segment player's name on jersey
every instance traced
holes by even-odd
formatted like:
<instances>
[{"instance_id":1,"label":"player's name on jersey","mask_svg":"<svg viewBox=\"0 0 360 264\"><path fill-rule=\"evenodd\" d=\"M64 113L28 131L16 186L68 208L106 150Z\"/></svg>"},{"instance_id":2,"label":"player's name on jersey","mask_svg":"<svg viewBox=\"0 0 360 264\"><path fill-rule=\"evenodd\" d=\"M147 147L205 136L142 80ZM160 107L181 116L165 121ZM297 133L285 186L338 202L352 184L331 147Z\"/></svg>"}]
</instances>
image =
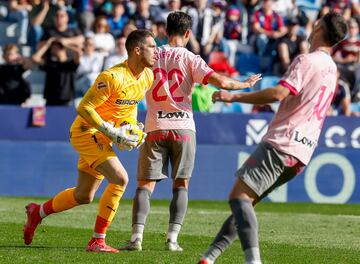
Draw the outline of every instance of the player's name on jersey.
<instances>
[{"instance_id":1,"label":"player's name on jersey","mask_svg":"<svg viewBox=\"0 0 360 264\"><path fill-rule=\"evenodd\" d=\"M159 52L155 54L155 60L159 60L161 58L173 58L176 60L174 61L179 61L181 57L181 55L170 51L162 51L164 52Z\"/></svg>"}]
</instances>

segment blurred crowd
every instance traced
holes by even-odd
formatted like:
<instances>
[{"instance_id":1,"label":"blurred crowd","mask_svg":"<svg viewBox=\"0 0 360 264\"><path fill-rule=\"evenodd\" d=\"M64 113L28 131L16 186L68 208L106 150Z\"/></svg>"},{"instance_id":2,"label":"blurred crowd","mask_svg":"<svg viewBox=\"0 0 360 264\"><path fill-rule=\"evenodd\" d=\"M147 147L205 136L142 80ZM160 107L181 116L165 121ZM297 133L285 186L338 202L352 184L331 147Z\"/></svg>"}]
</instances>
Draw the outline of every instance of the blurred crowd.
<instances>
[{"instance_id":1,"label":"blurred crowd","mask_svg":"<svg viewBox=\"0 0 360 264\"><path fill-rule=\"evenodd\" d=\"M339 68L338 88L332 104L332 115L352 115L351 104L360 102L360 40L359 36L360 10L359 0L324 0L316 13L309 14L296 0L114 0L10 0L0 2L7 10L2 20L17 24L17 43L3 45L3 63L0 67L0 104L25 104L31 93L30 84L23 77L25 71L37 69L45 72L44 95L47 105L71 105L75 99L83 95L101 71L121 62L127 58L125 43L127 35L135 29L149 29L155 34L157 46L168 44L165 31L167 15L173 11L180 10L189 14L193 19L193 34L188 45L189 49L203 58L214 70L235 78L240 78L253 72L261 72L265 76L280 76L285 73L292 60L299 54L308 52L308 44L306 40L317 18L332 10L343 14L349 24L349 33L346 39L334 49L333 58ZM212 88L201 85L196 85L193 93L194 110L209 112L214 111L210 100ZM269 106L257 106L252 112L275 111ZM20 51L22 46L29 46L30 56L23 56ZM226 106L220 110L226 112Z\"/></svg>"}]
</instances>

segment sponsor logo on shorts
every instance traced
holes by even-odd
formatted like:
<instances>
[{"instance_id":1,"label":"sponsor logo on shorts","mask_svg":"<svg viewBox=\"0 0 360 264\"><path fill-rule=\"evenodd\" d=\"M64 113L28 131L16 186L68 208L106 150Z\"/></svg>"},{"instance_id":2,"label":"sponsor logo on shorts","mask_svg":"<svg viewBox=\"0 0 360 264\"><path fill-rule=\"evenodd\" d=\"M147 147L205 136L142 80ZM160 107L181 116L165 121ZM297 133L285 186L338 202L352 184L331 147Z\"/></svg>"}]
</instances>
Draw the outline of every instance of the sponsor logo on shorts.
<instances>
[{"instance_id":1,"label":"sponsor logo on shorts","mask_svg":"<svg viewBox=\"0 0 360 264\"><path fill-rule=\"evenodd\" d=\"M295 136L294 140L299 143L300 143L310 148L312 148L316 147L317 143L317 141L316 140L312 140L304 136L301 136L299 132L297 131L295 131Z\"/></svg>"},{"instance_id":2,"label":"sponsor logo on shorts","mask_svg":"<svg viewBox=\"0 0 360 264\"><path fill-rule=\"evenodd\" d=\"M164 140L183 142L189 142L191 141L191 137L189 135L185 134L181 135L182 134L176 134L176 135L171 131L167 132L169 133L164 132L152 133L147 136L147 140L150 141L166 141Z\"/></svg>"},{"instance_id":3,"label":"sponsor logo on shorts","mask_svg":"<svg viewBox=\"0 0 360 264\"><path fill-rule=\"evenodd\" d=\"M182 119L187 118L185 119L190 119L190 117L189 113L185 112L168 112L158 111L158 119L171 119L175 118L178 119Z\"/></svg>"},{"instance_id":4,"label":"sponsor logo on shorts","mask_svg":"<svg viewBox=\"0 0 360 264\"><path fill-rule=\"evenodd\" d=\"M139 100L131 100L117 99L115 102L116 104L121 105L135 105L139 103Z\"/></svg>"}]
</instances>

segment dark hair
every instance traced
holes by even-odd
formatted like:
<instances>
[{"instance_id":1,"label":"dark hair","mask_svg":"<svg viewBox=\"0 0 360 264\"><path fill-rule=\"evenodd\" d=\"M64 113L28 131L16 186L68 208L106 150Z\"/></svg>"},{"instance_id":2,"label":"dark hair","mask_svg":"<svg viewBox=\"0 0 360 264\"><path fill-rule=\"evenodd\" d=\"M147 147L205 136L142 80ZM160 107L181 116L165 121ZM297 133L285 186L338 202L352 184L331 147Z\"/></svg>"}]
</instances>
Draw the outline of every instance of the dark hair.
<instances>
[{"instance_id":1,"label":"dark hair","mask_svg":"<svg viewBox=\"0 0 360 264\"><path fill-rule=\"evenodd\" d=\"M167 22L166 31L168 35L169 36L174 35L178 35L182 36L185 35L186 31L192 28L192 17L187 14L183 12L179 11L175 11L175 12L170 13L167 18Z\"/></svg>"},{"instance_id":2,"label":"dark hair","mask_svg":"<svg viewBox=\"0 0 360 264\"><path fill-rule=\"evenodd\" d=\"M96 17L94 22L93 25L93 30L96 34L97 30L96 31L97 26L101 21L102 20L106 22L106 26L105 26L107 34L108 33L110 32L110 28L109 23L106 16L104 15L100 15Z\"/></svg>"},{"instance_id":3,"label":"dark hair","mask_svg":"<svg viewBox=\"0 0 360 264\"><path fill-rule=\"evenodd\" d=\"M329 12L329 13L322 17L322 25L324 29L323 37L324 37L325 42L332 46L336 44L344 39L346 35L348 30L346 21L345 20L342 16L343 15L333 12Z\"/></svg>"},{"instance_id":4,"label":"dark hair","mask_svg":"<svg viewBox=\"0 0 360 264\"><path fill-rule=\"evenodd\" d=\"M60 49L64 49L65 47L64 46L60 41L56 40L52 42L50 47L56 47Z\"/></svg>"},{"instance_id":5,"label":"dark hair","mask_svg":"<svg viewBox=\"0 0 360 264\"><path fill-rule=\"evenodd\" d=\"M19 49L16 44L11 43L9 44L8 44L4 46L3 46L2 50L3 48L3 54L4 54L10 51L15 50L17 52L19 52Z\"/></svg>"},{"instance_id":6,"label":"dark hair","mask_svg":"<svg viewBox=\"0 0 360 264\"><path fill-rule=\"evenodd\" d=\"M130 55L132 51L135 47L142 47L146 42L146 38L149 37L154 37L153 33L147 30L139 29L141 30L136 30L131 32L128 36L125 44L128 55Z\"/></svg>"}]
</instances>

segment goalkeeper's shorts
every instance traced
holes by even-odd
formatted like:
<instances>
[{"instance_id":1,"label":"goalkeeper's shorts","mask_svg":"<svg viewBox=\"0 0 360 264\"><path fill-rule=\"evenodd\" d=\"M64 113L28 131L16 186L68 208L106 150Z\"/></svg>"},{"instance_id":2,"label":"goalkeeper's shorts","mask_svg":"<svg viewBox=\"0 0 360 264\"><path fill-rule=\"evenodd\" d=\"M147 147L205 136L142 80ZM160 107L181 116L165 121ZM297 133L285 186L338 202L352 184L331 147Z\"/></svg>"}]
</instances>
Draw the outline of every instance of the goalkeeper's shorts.
<instances>
[{"instance_id":1,"label":"goalkeeper's shorts","mask_svg":"<svg viewBox=\"0 0 360 264\"><path fill-rule=\"evenodd\" d=\"M117 156L112 148L112 144L111 140L99 131L95 132L77 132L71 131L70 136L70 142L72 145L80 155L78 162L78 169L87 173L91 175L100 180L101 180L105 177L101 173L95 170L97 166L110 159Z\"/></svg>"}]
</instances>

